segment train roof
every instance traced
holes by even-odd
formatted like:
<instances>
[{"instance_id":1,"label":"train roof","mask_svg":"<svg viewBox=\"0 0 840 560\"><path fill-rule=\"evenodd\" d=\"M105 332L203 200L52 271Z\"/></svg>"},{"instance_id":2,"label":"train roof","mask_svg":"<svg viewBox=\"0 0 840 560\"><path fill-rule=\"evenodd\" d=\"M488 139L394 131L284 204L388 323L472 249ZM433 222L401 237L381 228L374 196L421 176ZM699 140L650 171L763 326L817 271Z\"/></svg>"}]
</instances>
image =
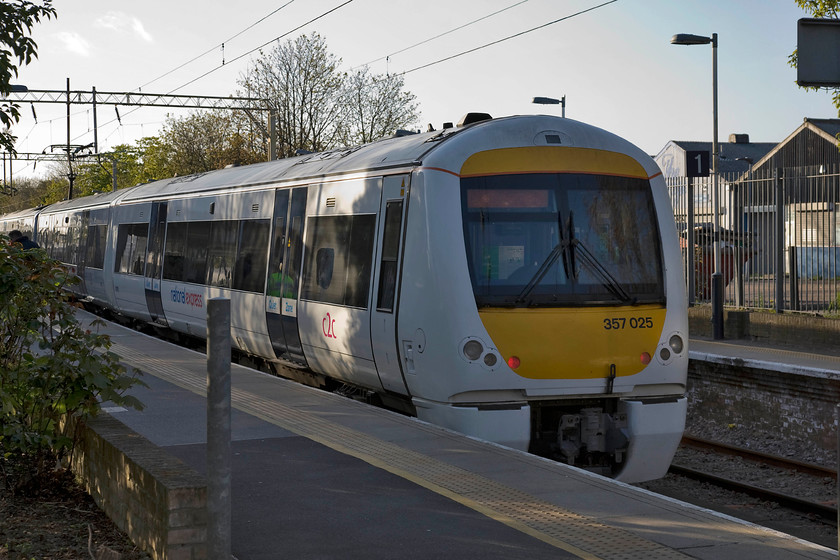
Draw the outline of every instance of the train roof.
<instances>
[{"instance_id":1,"label":"train roof","mask_svg":"<svg viewBox=\"0 0 840 560\"><path fill-rule=\"evenodd\" d=\"M44 207L33 207L12 212L4 214L0 216L4 221L8 221L18 219L30 217L37 213L37 211Z\"/></svg>"},{"instance_id":2,"label":"train roof","mask_svg":"<svg viewBox=\"0 0 840 560\"><path fill-rule=\"evenodd\" d=\"M107 206L114 200L122 197L129 192L130 189L123 189L117 191L93 194L88 196L61 201L51 204L43 209L43 213L51 213L68 211L83 207L88 208L100 206Z\"/></svg>"},{"instance_id":3,"label":"train roof","mask_svg":"<svg viewBox=\"0 0 840 560\"><path fill-rule=\"evenodd\" d=\"M417 165L426 153L433 149L444 139L463 129L448 128L441 131L414 134L381 140L357 147L310 154L291 158L222 169L209 172L162 180L138 186L122 198L122 202L133 202L144 199L235 187L255 186L279 181L316 179L328 176Z\"/></svg>"},{"instance_id":4,"label":"train roof","mask_svg":"<svg viewBox=\"0 0 840 560\"><path fill-rule=\"evenodd\" d=\"M26 216L37 212L52 213L107 205L114 203L128 203L220 190L276 184L282 181L312 182L331 176L414 167L421 164L429 153L452 137L462 137L462 132L488 125L497 128L496 136L522 119L545 119L546 115L516 116L490 119L489 115L469 114L479 118L462 126L435 131L392 137L356 147L309 154L291 158L217 170L185 176L165 179L111 192L58 202L45 207L34 208L3 216L5 220L17 215ZM569 119L562 119L562 129L568 131L574 130L575 145L585 147L590 145L634 153L651 175L659 172L654 162L636 147L621 138L595 127ZM517 134L534 134L526 129L517 130ZM465 139L472 136L467 132Z\"/></svg>"}]
</instances>

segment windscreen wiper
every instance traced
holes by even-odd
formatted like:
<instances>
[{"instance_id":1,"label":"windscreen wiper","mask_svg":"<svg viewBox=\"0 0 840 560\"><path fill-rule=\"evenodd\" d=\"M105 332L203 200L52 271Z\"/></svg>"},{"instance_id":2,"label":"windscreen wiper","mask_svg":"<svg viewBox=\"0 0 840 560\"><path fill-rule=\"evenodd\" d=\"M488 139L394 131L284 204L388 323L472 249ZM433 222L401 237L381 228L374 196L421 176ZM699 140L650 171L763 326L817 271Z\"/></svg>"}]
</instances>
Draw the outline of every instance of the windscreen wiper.
<instances>
[{"instance_id":1,"label":"windscreen wiper","mask_svg":"<svg viewBox=\"0 0 840 560\"><path fill-rule=\"evenodd\" d=\"M547 273L556 261L560 254L565 252L569 246L569 242L563 238L551 251L514 302L514 304L524 303L526 299ZM565 263L566 257L563 258Z\"/></svg>"},{"instance_id":2,"label":"windscreen wiper","mask_svg":"<svg viewBox=\"0 0 840 560\"><path fill-rule=\"evenodd\" d=\"M574 270L574 257L569 252L570 240L574 238L571 234L566 240L563 235L562 219L558 212L558 230L559 242L553 248L514 302L514 304L519 304L524 303L526 299L540 282L562 253L564 268L567 278L573 278Z\"/></svg>"},{"instance_id":3,"label":"windscreen wiper","mask_svg":"<svg viewBox=\"0 0 840 560\"><path fill-rule=\"evenodd\" d=\"M637 303L637 298L630 296L622 286L590 251L578 239L572 239L570 246L573 253L576 248L579 252L580 260L590 270L601 278L601 285L622 302L634 305Z\"/></svg>"}]
</instances>

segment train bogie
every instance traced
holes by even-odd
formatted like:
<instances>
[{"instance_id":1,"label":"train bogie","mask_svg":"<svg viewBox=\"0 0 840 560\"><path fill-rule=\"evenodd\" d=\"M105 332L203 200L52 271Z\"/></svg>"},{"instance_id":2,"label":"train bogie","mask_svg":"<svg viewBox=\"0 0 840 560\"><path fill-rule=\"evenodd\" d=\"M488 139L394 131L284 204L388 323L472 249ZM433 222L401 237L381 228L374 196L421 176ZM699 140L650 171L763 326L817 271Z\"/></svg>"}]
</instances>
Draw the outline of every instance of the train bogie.
<instances>
[{"instance_id":1,"label":"train bogie","mask_svg":"<svg viewBox=\"0 0 840 560\"><path fill-rule=\"evenodd\" d=\"M142 185L87 204L83 199L32 213L34 219L51 223L74 217L85 220L84 252L72 248L73 235L61 237L62 226L37 228L58 252L77 251L77 264L88 269L83 295L122 314L195 336L204 336L207 300L216 297L231 298L233 343L241 352L259 357L297 378L330 379L363 389L430 422L522 450L530 450L631 482L663 475L684 427L687 342L685 295L675 228L662 176L650 158L626 142L604 131L565 119L536 116L491 120L460 128L381 141L357 149L319 154ZM106 252L98 266L89 266L100 236Z\"/></svg>"}]
</instances>

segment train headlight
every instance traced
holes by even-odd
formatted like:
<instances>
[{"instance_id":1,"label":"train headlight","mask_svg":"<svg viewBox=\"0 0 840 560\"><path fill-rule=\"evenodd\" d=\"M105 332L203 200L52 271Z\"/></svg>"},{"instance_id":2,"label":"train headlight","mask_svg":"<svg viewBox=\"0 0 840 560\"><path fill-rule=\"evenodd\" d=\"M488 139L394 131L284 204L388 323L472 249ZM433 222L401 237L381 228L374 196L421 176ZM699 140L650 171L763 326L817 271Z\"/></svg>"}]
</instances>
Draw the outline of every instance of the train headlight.
<instances>
[{"instance_id":1,"label":"train headlight","mask_svg":"<svg viewBox=\"0 0 840 560\"><path fill-rule=\"evenodd\" d=\"M676 354L681 354L684 348L684 343L682 338L679 335L675 334L670 337L669 341L669 345L671 349Z\"/></svg>"},{"instance_id":2,"label":"train headlight","mask_svg":"<svg viewBox=\"0 0 840 560\"><path fill-rule=\"evenodd\" d=\"M475 337L471 337L461 341L461 357L471 364L475 364L483 366L486 370L493 371L498 366L500 359L498 352L491 346L487 346L482 339Z\"/></svg>"},{"instance_id":3,"label":"train headlight","mask_svg":"<svg viewBox=\"0 0 840 560\"><path fill-rule=\"evenodd\" d=\"M660 360L664 362L668 362L669 361L671 357L671 353L669 349L666 347L662 347L659 353Z\"/></svg>"},{"instance_id":4,"label":"train headlight","mask_svg":"<svg viewBox=\"0 0 840 560\"><path fill-rule=\"evenodd\" d=\"M463 347L463 351L464 355L468 360L473 361L478 360L481 356L484 350L483 346L478 340L471 339L466 342Z\"/></svg>"}]
</instances>

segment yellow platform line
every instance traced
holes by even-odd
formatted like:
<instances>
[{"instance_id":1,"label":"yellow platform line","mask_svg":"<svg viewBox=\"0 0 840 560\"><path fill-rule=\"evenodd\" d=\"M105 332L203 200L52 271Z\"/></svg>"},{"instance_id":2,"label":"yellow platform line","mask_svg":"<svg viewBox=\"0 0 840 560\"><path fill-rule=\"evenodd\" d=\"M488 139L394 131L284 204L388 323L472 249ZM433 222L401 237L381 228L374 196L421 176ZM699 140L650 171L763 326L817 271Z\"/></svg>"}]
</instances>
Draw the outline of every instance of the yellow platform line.
<instances>
[{"instance_id":1,"label":"yellow platform line","mask_svg":"<svg viewBox=\"0 0 840 560\"><path fill-rule=\"evenodd\" d=\"M290 407L257 394L233 387L231 395L233 407L282 428L417 484L534 538L586 560L648 560L689 558L682 553L618 528L608 526L593 519L570 511L484 477L323 418L318 414ZM119 355L127 364L202 396L206 396L206 379L175 363L134 350L114 341L111 350Z\"/></svg>"}]
</instances>

